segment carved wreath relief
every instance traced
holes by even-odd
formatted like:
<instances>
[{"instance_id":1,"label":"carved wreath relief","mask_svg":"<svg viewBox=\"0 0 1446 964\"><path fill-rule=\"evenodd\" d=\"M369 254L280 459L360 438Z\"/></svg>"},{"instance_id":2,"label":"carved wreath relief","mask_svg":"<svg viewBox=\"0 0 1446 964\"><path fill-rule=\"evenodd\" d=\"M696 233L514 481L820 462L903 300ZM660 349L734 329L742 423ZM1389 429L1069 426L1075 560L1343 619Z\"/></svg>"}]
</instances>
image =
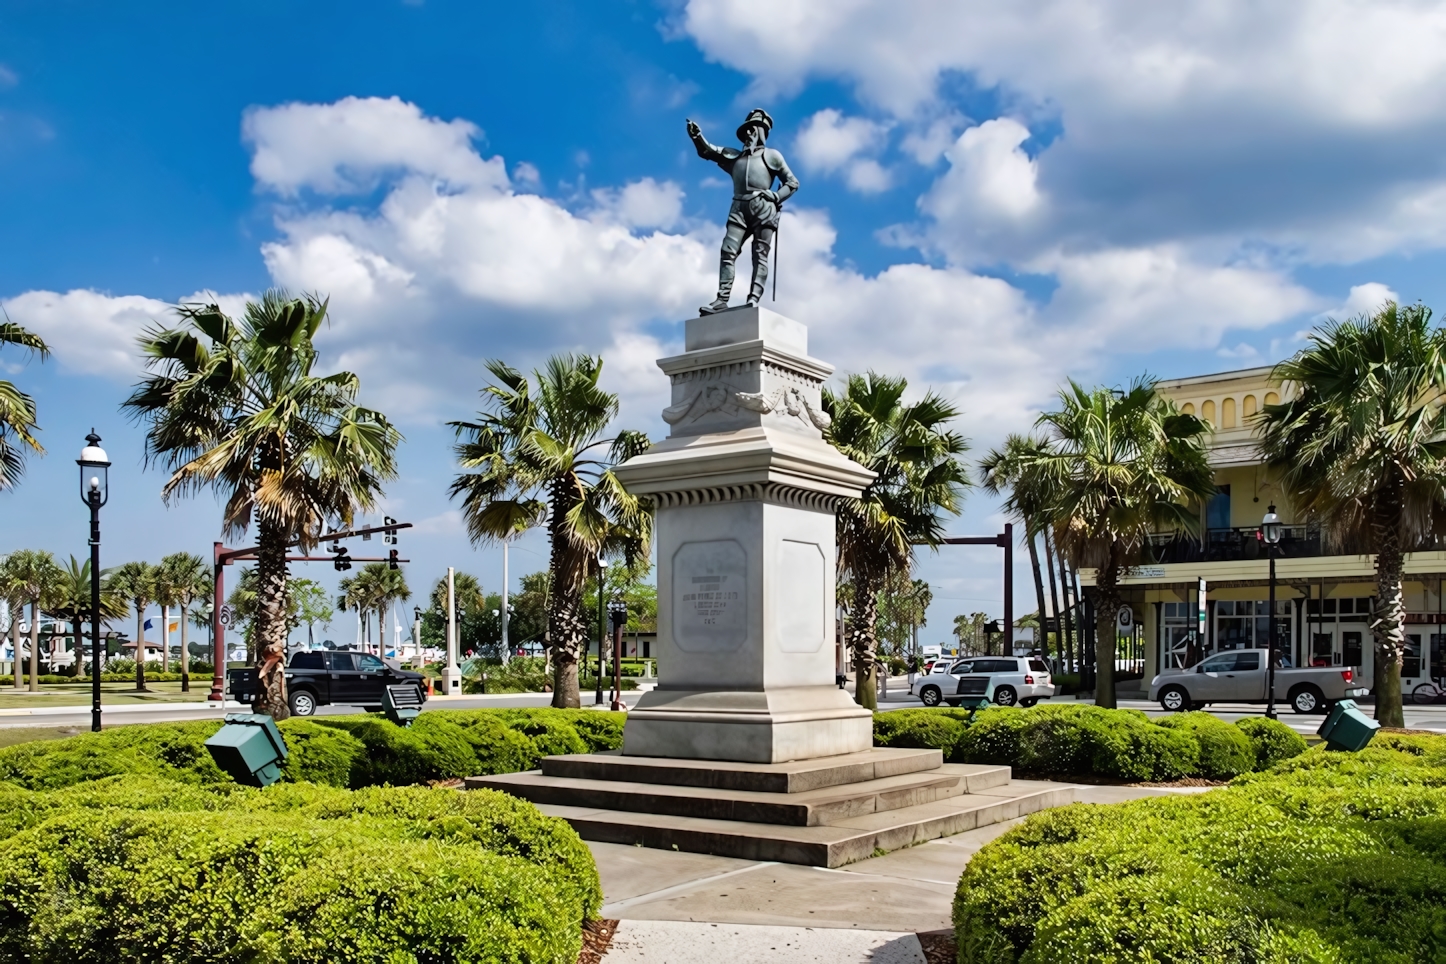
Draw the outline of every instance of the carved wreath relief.
<instances>
[{"instance_id":1,"label":"carved wreath relief","mask_svg":"<svg viewBox=\"0 0 1446 964\"><path fill-rule=\"evenodd\" d=\"M831 419L827 413L815 408L804 393L797 387L789 386L770 393L735 392L733 397L741 407L764 414L777 413L799 418L820 430L825 430L831 425Z\"/></svg>"}]
</instances>

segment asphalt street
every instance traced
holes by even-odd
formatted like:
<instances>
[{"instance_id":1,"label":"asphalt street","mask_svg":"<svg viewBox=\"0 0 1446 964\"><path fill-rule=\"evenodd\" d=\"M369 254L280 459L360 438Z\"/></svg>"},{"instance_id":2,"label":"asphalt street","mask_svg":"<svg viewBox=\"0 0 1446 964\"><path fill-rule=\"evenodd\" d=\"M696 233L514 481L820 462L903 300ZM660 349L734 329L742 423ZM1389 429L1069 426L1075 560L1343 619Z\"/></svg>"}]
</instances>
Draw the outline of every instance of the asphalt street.
<instances>
[{"instance_id":1,"label":"asphalt street","mask_svg":"<svg viewBox=\"0 0 1446 964\"><path fill-rule=\"evenodd\" d=\"M102 725L182 721L219 717L227 712L244 712L248 708L230 701L224 708L212 703L196 703L159 706L103 708ZM90 727L90 710L87 706L0 710L0 727ZM551 694L531 694L472 695L451 697L438 696L428 701L424 710L517 707L542 707L550 705ZM1406 703L1405 722L1407 727L1446 733L1446 705L1422 706ZM1227 721L1263 715L1265 707L1245 704L1218 704L1210 707L1209 712ZM1299 715L1280 705L1278 718L1302 734L1314 734L1324 717L1318 715ZM902 692L907 684L895 680L897 689L879 703L882 711L921 707L922 703ZM1141 700L1120 700L1119 707L1137 709L1155 717L1168 715L1158 704ZM361 712L361 708L353 706L327 706L318 708L318 715L340 715ZM1071 697L1060 697L1044 702L1063 703L1091 703ZM641 693L625 693L625 703L632 705ZM584 707L592 705L593 693L582 693ZM1362 707L1368 715L1373 715L1373 707L1367 704Z\"/></svg>"}]
</instances>

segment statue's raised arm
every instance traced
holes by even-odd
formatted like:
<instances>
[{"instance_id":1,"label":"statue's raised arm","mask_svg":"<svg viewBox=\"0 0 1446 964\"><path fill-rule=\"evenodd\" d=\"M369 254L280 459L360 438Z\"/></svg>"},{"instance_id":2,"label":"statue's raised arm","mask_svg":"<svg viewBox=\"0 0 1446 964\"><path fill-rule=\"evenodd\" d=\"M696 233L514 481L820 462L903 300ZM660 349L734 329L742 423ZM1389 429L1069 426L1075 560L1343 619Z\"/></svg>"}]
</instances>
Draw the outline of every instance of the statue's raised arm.
<instances>
[{"instance_id":1,"label":"statue's raised arm","mask_svg":"<svg viewBox=\"0 0 1446 964\"><path fill-rule=\"evenodd\" d=\"M718 295L713 303L699 310L705 315L727 310L735 275L735 262L745 240L753 238L753 277L747 304L756 305L761 299L768 273L768 260L778 226L782 203L796 191L799 185L780 152L765 145L773 124L772 118L763 109L752 110L737 131L742 149L720 148L708 142L695 122L687 120L688 133L700 157L716 164L732 177L733 195L721 252ZM780 189L774 190L775 179Z\"/></svg>"}]
</instances>

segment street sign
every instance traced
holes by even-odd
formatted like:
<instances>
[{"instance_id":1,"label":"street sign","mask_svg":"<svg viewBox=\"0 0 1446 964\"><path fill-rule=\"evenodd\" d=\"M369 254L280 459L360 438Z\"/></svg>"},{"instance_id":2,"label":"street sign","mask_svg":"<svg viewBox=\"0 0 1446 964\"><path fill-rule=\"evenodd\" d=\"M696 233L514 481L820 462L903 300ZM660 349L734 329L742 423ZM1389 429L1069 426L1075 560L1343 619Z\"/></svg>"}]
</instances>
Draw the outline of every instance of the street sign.
<instances>
[{"instance_id":1,"label":"street sign","mask_svg":"<svg viewBox=\"0 0 1446 964\"><path fill-rule=\"evenodd\" d=\"M1132 608L1127 605L1123 605L1119 610L1117 616L1117 621L1118 629L1123 632L1129 632L1133 629L1134 623L1134 616Z\"/></svg>"}]
</instances>

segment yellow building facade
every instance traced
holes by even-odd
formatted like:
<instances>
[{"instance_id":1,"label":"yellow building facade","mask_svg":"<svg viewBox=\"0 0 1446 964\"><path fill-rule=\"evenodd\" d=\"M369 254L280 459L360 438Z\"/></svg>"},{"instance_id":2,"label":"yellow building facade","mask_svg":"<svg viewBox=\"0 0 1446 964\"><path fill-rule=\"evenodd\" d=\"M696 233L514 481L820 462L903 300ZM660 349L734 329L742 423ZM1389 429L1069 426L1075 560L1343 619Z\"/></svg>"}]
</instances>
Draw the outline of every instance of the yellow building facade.
<instances>
[{"instance_id":1,"label":"yellow building facade","mask_svg":"<svg viewBox=\"0 0 1446 964\"><path fill-rule=\"evenodd\" d=\"M1158 391L1214 427L1208 444L1218 492L1201 510L1200 533L1187 537L1162 534L1152 539L1150 561L1127 574L1120 582L1133 617L1127 647L1142 656L1146 681L1165 666L1184 666L1222 650L1266 646L1269 631L1267 550L1258 530L1271 504L1286 525L1276 556L1277 640L1292 665L1358 667L1368 686L1373 684L1371 616L1375 593L1373 556L1337 553L1316 528L1299 522L1274 473L1261 463L1254 417L1263 405L1277 403L1289 388L1271 384L1269 366L1158 382ZM1402 673L1406 695L1442 679L1446 663L1442 590L1446 571L1446 550L1409 552L1405 562L1408 656ZM1081 570L1081 583L1093 585L1093 571Z\"/></svg>"}]
</instances>

